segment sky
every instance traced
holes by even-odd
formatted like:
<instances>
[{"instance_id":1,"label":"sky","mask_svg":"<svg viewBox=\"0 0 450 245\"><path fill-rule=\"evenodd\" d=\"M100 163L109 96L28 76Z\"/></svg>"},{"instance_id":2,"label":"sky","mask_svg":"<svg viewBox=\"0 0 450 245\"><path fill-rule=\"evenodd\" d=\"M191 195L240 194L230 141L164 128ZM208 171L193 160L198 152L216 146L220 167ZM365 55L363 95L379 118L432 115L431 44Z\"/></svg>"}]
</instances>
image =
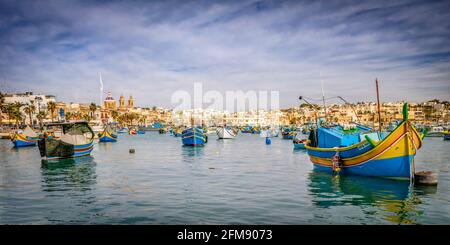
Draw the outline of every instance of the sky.
<instances>
[{"instance_id":1,"label":"sky","mask_svg":"<svg viewBox=\"0 0 450 245\"><path fill-rule=\"evenodd\" d=\"M321 82L326 97L341 96L351 102L376 100L375 79L379 78L381 100L419 102L431 99L450 100L450 1L219 1L54 1L0 0L0 90L5 91L30 91L56 95L59 102L100 102L99 73L104 81L104 93L111 91L116 100L122 93L126 98L132 93L137 106L148 107L154 106L173 107L170 96L177 90L193 91L193 82L202 82L203 90L234 91L280 91L280 107L299 105L298 96L321 99Z\"/></svg>"}]
</instances>

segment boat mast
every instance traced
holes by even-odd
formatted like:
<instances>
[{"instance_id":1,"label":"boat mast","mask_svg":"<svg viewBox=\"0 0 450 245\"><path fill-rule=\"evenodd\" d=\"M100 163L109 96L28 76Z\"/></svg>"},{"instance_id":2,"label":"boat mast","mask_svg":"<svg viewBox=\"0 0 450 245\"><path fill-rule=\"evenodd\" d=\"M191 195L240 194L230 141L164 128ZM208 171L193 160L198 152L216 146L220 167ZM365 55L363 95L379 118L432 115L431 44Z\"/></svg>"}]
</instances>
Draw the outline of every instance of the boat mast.
<instances>
[{"instance_id":1,"label":"boat mast","mask_svg":"<svg viewBox=\"0 0 450 245\"><path fill-rule=\"evenodd\" d=\"M322 72L320 72L321 82L322 97L324 110L325 116L325 121L327 121L327 110L325 100L324 88L323 85Z\"/></svg>"},{"instance_id":2,"label":"boat mast","mask_svg":"<svg viewBox=\"0 0 450 245\"><path fill-rule=\"evenodd\" d=\"M379 92L378 80L376 77L376 85L377 101L377 108L378 112L379 132L381 132L381 116L380 107Z\"/></svg>"}]
</instances>

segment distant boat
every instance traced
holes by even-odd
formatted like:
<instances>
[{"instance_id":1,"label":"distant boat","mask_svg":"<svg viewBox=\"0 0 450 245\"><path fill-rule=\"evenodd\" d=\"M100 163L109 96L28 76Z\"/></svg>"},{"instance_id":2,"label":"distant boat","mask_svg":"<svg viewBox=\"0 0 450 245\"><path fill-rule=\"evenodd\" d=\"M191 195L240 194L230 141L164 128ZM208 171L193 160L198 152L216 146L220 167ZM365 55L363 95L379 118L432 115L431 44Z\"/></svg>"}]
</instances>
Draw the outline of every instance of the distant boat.
<instances>
[{"instance_id":1,"label":"distant boat","mask_svg":"<svg viewBox=\"0 0 450 245\"><path fill-rule=\"evenodd\" d=\"M230 127L218 127L216 130L217 134L219 139L232 139L236 137L237 133L237 131L235 131Z\"/></svg>"},{"instance_id":2,"label":"distant boat","mask_svg":"<svg viewBox=\"0 0 450 245\"><path fill-rule=\"evenodd\" d=\"M159 130L159 134L163 134L167 133L168 129L167 131L167 128L160 128Z\"/></svg>"},{"instance_id":3,"label":"distant boat","mask_svg":"<svg viewBox=\"0 0 450 245\"><path fill-rule=\"evenodd\" d=\"M130 135L136 135L137 134L137 130L135 129L130 129L129 132Z\"/></svg>"},{"instance_id":4,"label":"distant boat","mask_svg":"<svg viewBox=\"0 0 450 245\"><path fill-rule=\"evenodd\" d=\"M294 147L294 149L306 149L307 139L301 139L303 140L298 139L294 139L293 141Z\"/></svg>"},{"instance_id":5,"label":"distant boat","mask_svg":"<svg viewBox=\"0 0 450 245\"><path fill-rule=\"evenodd\" d=\"M450 131L447 131L444 135L444 137L443 135L444 140L450 140Z\"/></svg>"},{"instance_id":6,"label":"distant boat","mask_svg":"<svg viewBox=\"0 0 450 245\"><path fill-rule=\"evenodd\" d=\"M108 124L98 136L100 142L117 142L117 139L118 137L114 132Z\"/></svg>"},{"instance_id":7,"label":"distant boat","mask_svg":"<svg viewBox=\"0 0 450 245\"><path fill-rule=\"evenodd\" d=\"M118 130L117 133L120 134L128 133L128 128L122 128Z\"/></svg>"},{"instance_id":8,"label":"distant boat","mask_svg":"<svg viewBox=\"0 0 450 245\"><path fill-rule=\"evenodd\" d=\"M182 142L184 145L191 146L203 146L206 142L206 137L204 132L202 129L195 127L190 127L182 132Z\"/></svg>"},{"instance_id":9,"label":"distant boat","mask_svg":"<svg viewBox=\"0 0 450 245\"><path fill-rule=\"evenodd\" d=\"M295 128L291 127L286 127L282 128L282 138L285 139L290 139L293 140L297 133Z\"/></svg>"},{"instance_id":10,"label":"distant boat","mask_svg":"<svg viewBox=\"0 0 450 245\"><path fill-rule=\"evenodd\" d=\"M74 122L51 123L44 125L45 128L54 127L61 128L61 136L58 138L44 136L43 138L38 141L38 144L41 156L46 160L57 160L78 157L90 155L93 148L94 136L92 129L86 121L78 121Z\"/></svg>"},{"instance_id":11,"label":"distant boat","mask_svg":"<svg viewBox=\"0 0 450 245\"><path fill-rule=\"evenodd\" d=\"M428 132L425 136L426 137L443 137L444 135L444 131L445 131L443 127L439 126L433 126Z\"/></svg>"},{"instance_id":12,"label":"distant boat","mask_svg":"<svg viewBox=\"0 0 450 245\"><path fill-rule=\"evenodd\" d=\"M249 126L244 126L246 127L241 127L240 129L241 133L252 133L252 131L253 127Z\"/></svg>"},{"instance_id":13,"label":"distant boat","mask_svg":"<svg viewBox=\"0 0 450 245\"><path fill-rule=\"evenodd\" d=\"M145 134L145 131L143 130L137 130L137 134Z\"/></svg>"},{"instance_id":14,"label":"distant boat","mask_svg":"<svg viewBox=\"0 0 450 245\"><path fill-rule=\"evenodd\" d=\"M183 128L179 127L174 129L173 130L173 136L176 137L181 137L182 135L183 130L181 129Z\"/></svg>"},{"instance_id":15,"label":"distant boat","mask_svg":"<svg viewBox=\"0 0 450 245\"><path fill-rule=\"evenodd\" d=\"M28 125L22 132L22 130L16 131L12 137L11 138L12 142L16 148L28 146L34 146L36 145L39 138L39 135L32 130Z\"/></svg>"}]
</instances>

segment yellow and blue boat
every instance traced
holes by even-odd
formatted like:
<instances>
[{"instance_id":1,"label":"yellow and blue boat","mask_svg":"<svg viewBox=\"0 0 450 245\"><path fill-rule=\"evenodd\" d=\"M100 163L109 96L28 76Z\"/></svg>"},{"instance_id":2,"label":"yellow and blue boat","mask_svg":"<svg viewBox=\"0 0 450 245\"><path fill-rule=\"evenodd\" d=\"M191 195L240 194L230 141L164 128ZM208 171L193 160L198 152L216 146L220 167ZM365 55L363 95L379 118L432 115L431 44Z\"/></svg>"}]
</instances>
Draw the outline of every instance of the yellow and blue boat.
<instances>
[{"instance_id":1,"label":"yellow and blue boat","mask_svg":"<svg viewBox=\"0 0 450 245\"><path fill-rule=\"evenodd\" d=\"M360 141L351 145L343 147L337 144L334 147L320 148L320 139L312 145L310 140L306 148L311 161L316 169L331 172L339 172L343 174L347 174L380 177L407 178L413 178L415 169L414 164L414 157L417 151L422 145L423 133L422 135L417 131L415 127L408 119L407 104L404 105L404 120L387 136L376 140L368 134L360 135ZM315 138L310 135L310 139ZM317 132L313 130L312 134Z\"/></svg>"},{"instance_id":2,"label":"yellow and blue boat","mask_svg":"<svg viewBox=\"0 0 450 245\"><path fill-rule=\"evenodd\" d=\"M182 132L182 141L183 145L192 146L203 146L206 142L206 136L204 132L201 128L193 127L187 129Z\"/></svg>"},{"instance_id":3,"label":"yellow and blue boat","mask_svg":"<svg viewBox=\"0 0 450 245\"><path fill-rule=\"evenodd\" d=\"M77 121L73 122L63 122L46 124L44 128L52 128L56 127L61 129L61 136L58 138L45 136L37 142L41 156L45 160L56 160L80 157L89 155L93 149L94 135L95 135L92 129L86 121Z\"/></svg>"},{"instance_id":4,"label":"yellow and blue boat","mask_svg":"<svg viewBox=\"0 0 450 245\"><path fill-rule=\"evenodd\" d=\"M16 131L14 134L11 138L13 145L17 148L29 146L36 146L37 142L39 138L39 135L34 132L28 125L23 131Z\"/></svg>"},{"instance_id":5,"label":"yellow and blue boat","mask_svg":"<svg viewBox=\"0 0 450 245\"><path fill-rule=\"evenodd\" d=\"M117 139L118 137L113 131L109 125L107 125L104 129L98 136L99 138L99 142L117 142Z\"/></svg>"},{"instance_id":6,"label":"yellow and blue boat","mask_svg":"<svg viewBox=\"0 0 450 245\"><path fill-rule=\"evenodd\" d=\"M293 140L294 148L295 150L304 149L306 149L307 140L306 139L298 140L300 139L295 139Z\"/></svg>"},{"instance_id":7,"label":"yellow and blue boat","mask_svg":"<svg viewBox=\"0 0 450 245\"><path fill-rule=\"evenodd\" d=\"M285 139L294 139L297 134L296 129L293 127L286 127L282 128L282 138Z\"/></svg>"},{"instance_id":8,"label":"yellow and blue boat","mask_svg":"<svg viewBox=\"0 0 450 245\"><path fill-rule=\"evenodd\" d=\"M444 133L444 137L443 135L444 140L450 140L450 131L446 131L448 132Z\"/></svg>"}]
</instances>

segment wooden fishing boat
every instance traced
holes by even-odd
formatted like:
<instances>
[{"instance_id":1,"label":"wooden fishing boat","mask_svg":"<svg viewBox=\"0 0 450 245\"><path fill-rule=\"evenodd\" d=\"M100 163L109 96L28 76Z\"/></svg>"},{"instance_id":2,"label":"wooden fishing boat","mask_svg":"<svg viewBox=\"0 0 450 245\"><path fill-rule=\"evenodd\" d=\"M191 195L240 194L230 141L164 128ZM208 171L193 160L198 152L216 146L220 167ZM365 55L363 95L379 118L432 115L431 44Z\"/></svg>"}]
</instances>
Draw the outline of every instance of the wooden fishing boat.
<instances>
[{"instance_id":1,"label":"wooden fishing boat","mask_svg":"<svg viewBox=\"0 0 450 245\"><path fill-rule=\"evenodd\" d=\"M312 145L310 140L306 147L309 156L316 169L331 172L339 172L343 174L348 174L379 177L410 178L414 177L414 157L417 151L422 145L422 140L424 135L419 133L414 126L408 119L407 104L404 105L404 119L388 136L375 140L367 135L360 137L360 141L349 146L341 147L340 145L330 146L323 148L317 147L320 143L320 138L310 136L310 138L316 138L316 142ZM316 129L310 134L317 134Z\"/></svg>"},{"instance_id":2,"label":"wooden fishing boat","mask_svg":"<svg viewBox=\"0 0 450 245\"><path fill-rule=\"evenodd\" d=\"M181 137L183 132L182 128L178 127L180 128L175 128L173 131L174 138L175 137Z\"/></svg>"},{"instance_id":3,"label":"wooden fishing boat","mask_svg":"<svg viewBox=\"0 0 450 245\"><path fill-rule=\"evenodd\" d=\"M13 142L14 147L18 148L22 147L31 146L36 146L37 142L39 138L39 135L32 130L28 125L24 130L17 130L11 138L12 144Z\"/></svg>"},{"instance_id":4,"label":"wooden fishing boat","mask_svg":"<svg viewBox=\"0 0 450 245\"><path fill-rule=\"evenodd\" d=\"M103 130L102 132L98 134L99 140L99 142L117 142L117 139L118 137L114 132L108 124Z\"/></svg>"},{"instance_id":5,"label":"wooden fishing boat","mask_svg":"<svg viewBox=\"0 0 450 245\"><path fill-rule=\"evenodd\" d=\"M61 128L61 135L59 138L49 137L45 134L43 138L38 141L38 144L41 156L46 160L56 160L79 157L90 155L93 148L94 133L86 121L77 121L71 122L52 123L44 125L44 128Z\"/></svg>"},{"instance_id":6,"label":"wooden fishing boat","mask_svg":"<svg viewBox=\"0 0 450 245\"><path fill-rule=\"evenodd\" d=\"M137 130L137 134L145 134L145 131L143 130Z\"/></svg>"},{"instance_id":7,"label":"wooden fishing boat","mask_svg":"<svg viewBox=\"0 0 450 245\"><path fill-rule=\"evenodd\" d=\"M307 139L301 139L303 140L298 139L294 139L293 141L294 147L294 149L306 149Z\"/></svg>"},{"instance_id":8,"label":"wooden fishing boat","mask_svg":"<svg viewBox=\"0 0 450 245\"><path fill-rule=\"evenodd\" d=\"M204 132L202 129L195 127L190 127L182 132L182 142L184 145L191 146L203 146L206 142L206 137Z\"/></svg>"},{"instance_id":9,"label":"wooden fishing boat","mask_svg":"<svg viewBox=\"0 0 450 245\"><path fill-rule=\"evenodd\" d=\"M443 135L444 140L450 140L450 131L447 131L444 135L444 137Z\"/></svg>"},{"instance_id":10,"label":"wooden fishing boat","mask_svg":"<svg viewBox=\"0 0 450 245\"><path fill-rule=\"evenodd\" d=\"M444 133L444 128L440 126L433 126L428 132L425 137L443 137Z\"/></svg>"},{"instance_id":11,"label":"wooden fishing boat","mask_svg":"<svg viewBox=\"0 0 450 245\"><path fill-rule=\"evenodd\" d=\"M136 135L137 134L137 130L135 129L130 129L129 132L130 135Z\"/></svg>"},{"instance_id":12,"label":"wooden fishing boat","mask_svg":"<svg viewBox=\"0 0 450 245\"><path fill-rule=\"evenodd\" d=\"M219 139L232 139L236 137L237 135L237 131L234 131L232 128L228 127L218 127L216 130L217 134Z\"/></svg>"},{"instance_id":13,"label":"wooden fishing boat","mask_svg":"<svg viewBox=\"0 0 450 245\"><path fill-rule=\"evenodd\" d=\"M282 128L282 138L285 139L292 139L290 140L294 139L294 138L297 134L296 130L294 128L290 127L284 127L286 128Z\"/></svg>"},{"instance_id":14,"label":"wooden fishing boat","mask_svg":"<svg viewBox=\"0 0 450 245\"><path fill-rule=\"evenodd\" d=\"M244 126L246 127L241 127L240 129L241 133L252 133L252 131L253 127L249 126Z\"/></svg>"}]
</instances>

